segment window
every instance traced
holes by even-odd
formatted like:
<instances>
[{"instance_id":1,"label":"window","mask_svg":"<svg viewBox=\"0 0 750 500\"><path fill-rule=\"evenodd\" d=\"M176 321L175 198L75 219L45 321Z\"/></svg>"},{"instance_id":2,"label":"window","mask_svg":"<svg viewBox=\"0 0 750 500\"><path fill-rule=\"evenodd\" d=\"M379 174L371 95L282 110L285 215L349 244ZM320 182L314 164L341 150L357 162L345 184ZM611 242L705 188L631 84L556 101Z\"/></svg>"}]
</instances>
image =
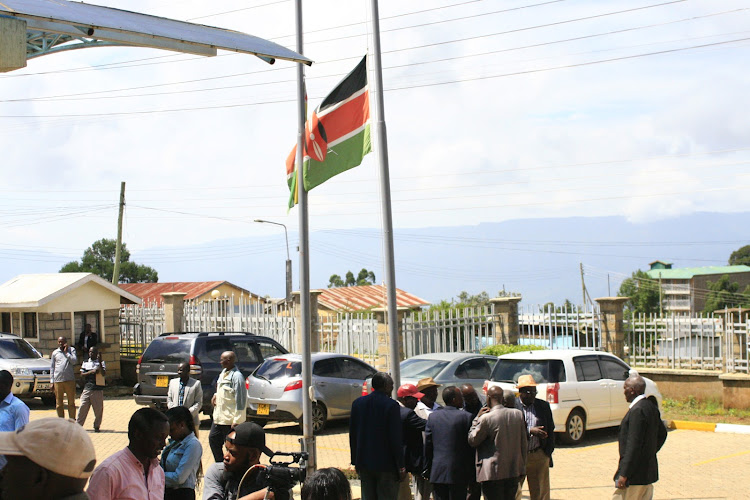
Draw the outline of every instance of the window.
<instances>
[{"instance_id":1,"label":"window","mask_svg":"<svg viewBox=\"0 0 750 500\"><path fill-rule=\"evenodd\" d=\"M436 377L440 372L448 363L447 361L441 361L429 359L416 359L412 358L401 363L401 378L407 378L420 379L428 377Z\"/></svg>"},{"instance_id":2,"label":"window","mask_svg":"<svg viewBox=\"0 0 750 500\"><path fill-rule=\"evenodd\" d=\"M276 345L267 342L259 341L258 346L261 355L263 359L284 354Z\"/></svg>"},{"instance_id":3,"label":"window","mask_svg":"<svg viewBox=\"0 0 750 500\"><path fill-rule=\"evenodd\" d=\"M228 339L224 338L207 338L205 343L206 357L210 360L216 362L220 362L220 357L223 352L232 350L231 345Z\"/></svg>"},{"instance_id":4,"label":"window","mask_svg":"<svg viewBox=\"0 0 750 500\"><path fill-rule=\"evenodd\" d=\"M595 358L578 358L574 360L575 369L578 381L595 381L600 380L602 376L598 362Z\"/></svg>"},{"instance_id":5,"label":"window","mask_svg":"<svg viewBox=\"0 0 750 500\"><path fill-rule=\"evenodd\" d=\"M323 377L328 377L341 378L342 376L340 368L335 358L329 358L327 359L322 359L315 362L313 369L313 375Z\"/></svg>"},{"instance_id":6,"label":"window","mask_svg":"<svg viewBox=\"0 0 750 500\"><path fill-rule=\"evenodd\" d=\"M599 361L604 378L623 381L627 379L629 375L629 368L619 361L606 357L602 357Z\"/></svg>"},{"instance_id":7,"label":"window","mask_svg":"<svg viewBox=\"0 0 750 500\"><path fill-rule=\"evenodd\" d=\"M489 378L490 372L488 364L484 358L474 358L465 361L457 368L455 374L457 378L464 379L485 379Z\"/></svg>"},{"instance_id":8,"label":"window","mask_svg":"<svg viewBox=\"0 0 750 500\"><path fill-rule=\"evenodd\" d=\"M347 358L340 358L343 368L344 378L362 380L366 379L376 373L376 370L359 361Z\"/></svg>"},{"instance_id":9,"label":"window","mask_svg":"<svg viewBox=\"0 0 750 500\"><path fill-rule=\"evenodd\" d=\"M234 340L232 343L232 351L234 351L237 357L237 361L240 363L257 363L262 361L255 349L256 341L238 340Z\"/></svg>"},{"instance_id":10,"label":"window","mask_svg":"<svg viewBox=\"0 0 750 500\"><path fill-rule=\"evenodd\" d=\"M0 359L36 359L42 357L27 341L20 339L14 339L10 338L0 340Z\"/></svg>"},{"instance_id":11,"label":"window","mask_svg":"<svg viewBox=\"0 0 750 500\"><path fill-rule=\"evenodd\" d=\"M191 340L182 338L157 338L149 344L142 356L141 363L179 363L184 361L188 361L190 356Z\"/></svg>"},{"instance_id":12,"label":"window","mask_svg":"<svg viewBox=\"0 0 750 500\"><path fill-rule=\"evenodd\" d=\"M79 337L84 330L86 324L90 324L92 332L99 334L100 330L100 313L97 311L88 311L84 312L74 312L74 331L75 337L71 343L74 344L78 341ZM98 334L99 342L103 342L105 340Z\"/></svg>"},{"instance_id":13,"label":"window","mask_svg":"<svg viewBox=\"0 0 750 500\"><path fill-rule=\"evenodd\" d=\"M11 317L10 313L6 312L2 312L1 315L2 320L1 331L5 333L10 333L11 331Z\"/></svg>"},{"instance_id":14,"label":"window","mask_svg":"<svg viewBox=\"0 0 750 500\"><path fill-rule=\"evenodd\" d=\"M279 358L277 359L268 359L261 365L255 373L256 377L264 378L270 381L281 378L296 377L300 376L301 372L301 363L297 361L289 361L283 358Z\"/></svg>"},{"instance_id":15,"label":"window","mask_svg":"<svg viewBox=\"0 0 750 500\"><path fill-rule=\"evenodd\" d=\"M35 312L23 312L23 338L37 338L37 320Z\"/></svg>"},{"instance_id":16,"label":"window","mask_svg":"<svg viewBox=\"0 0 750 500\"><path fill-rule=\"evenodd\" d=\"M500 359L496 364L490 379L494 381L517 383L518 379L521 375L532 375L536 383L554 383L566 381L566 376L563 364L561 360L534 360L512 359Z\"/></svg>"}]
</instances>

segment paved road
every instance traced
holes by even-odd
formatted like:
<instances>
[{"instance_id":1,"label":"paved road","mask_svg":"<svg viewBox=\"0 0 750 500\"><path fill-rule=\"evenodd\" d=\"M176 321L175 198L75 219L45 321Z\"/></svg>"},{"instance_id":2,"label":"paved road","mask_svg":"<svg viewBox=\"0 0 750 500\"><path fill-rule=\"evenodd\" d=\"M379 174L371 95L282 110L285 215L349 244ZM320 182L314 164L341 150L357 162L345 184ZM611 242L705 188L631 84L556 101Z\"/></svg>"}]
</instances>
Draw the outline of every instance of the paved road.
<instances>
[{"instance_id":1,"label":"paved road","mask_svg":"<svg viewBox=\"0 0 750 500\"><path fill-rule=\"evenodd\" d=\"M666 444L659 454L661 480L656 484L655 499L743 499L748 497L747 486L743 480L750 469L750 435L712 433L686 430L670 431ZM552 499L609 499L614 488L612 476L617 464L617 429L591 431L584 446L576 447L559 446L554 455L554 466L551 471ZM133 412L139 408L130 397L106 399L102 433L90 433L97 452L97 460L100 461L127 445L127 423ZM328 429L317 439L319 467L335 466L344 469L350 468L347 421L330 423ZM299 449L298 440L300 436L297 425L288 424L274 424L266 427L268 446L274 450L290 451ZM55 415L55 411L44 407L39 400L30 402L31 420ZM208 467L212 459L208 445L208 421L204 421L199 435L204 449L204 468ZM93 416L90 412L86 428L92 430ZM359 490L355 488L355 499Z\"/></svg>"}]
</instances>

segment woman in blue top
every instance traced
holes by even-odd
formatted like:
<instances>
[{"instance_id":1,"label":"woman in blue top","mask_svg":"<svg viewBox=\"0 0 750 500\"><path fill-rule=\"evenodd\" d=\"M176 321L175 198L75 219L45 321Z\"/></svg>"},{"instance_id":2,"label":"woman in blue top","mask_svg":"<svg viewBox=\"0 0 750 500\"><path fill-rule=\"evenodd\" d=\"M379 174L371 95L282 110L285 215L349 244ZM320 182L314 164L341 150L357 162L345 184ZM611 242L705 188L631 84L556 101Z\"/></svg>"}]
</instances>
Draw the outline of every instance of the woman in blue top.
<instances>
[{"instance_id":1,"label":"woman in blue top","mask_svg":"<svg viewBox=\"0 0 750 500\"><path fill-rule=\"evenodd\" d=\"M194 500L196 484L202 476L202 447L195 435L195 426L193 418L189 410L182 405L168 409L165 413L169 420L171 440L161 453L161 465L165 472L165 500Z\"/></svg>"}]
</instances>

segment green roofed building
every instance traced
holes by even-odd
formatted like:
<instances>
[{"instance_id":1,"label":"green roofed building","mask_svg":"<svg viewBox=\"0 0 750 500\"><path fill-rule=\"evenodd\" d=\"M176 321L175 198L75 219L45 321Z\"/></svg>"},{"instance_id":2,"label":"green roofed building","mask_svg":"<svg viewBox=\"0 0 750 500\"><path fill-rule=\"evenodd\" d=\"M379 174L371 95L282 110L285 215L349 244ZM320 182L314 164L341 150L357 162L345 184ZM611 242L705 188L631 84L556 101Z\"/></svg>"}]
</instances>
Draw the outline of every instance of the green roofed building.
<instances>
[{"instance_id":1,"label":"green roofed building","mask_svg":"<svg viewBox=\"0 0 750 500\"><path fill-rule=\"evenodd\" d=\"M708 282L716 282L724 275L729 275L732 282L737 282L741 290L750 284L750 266L743 265L725 266L715 266L684 268L673 268L671 263L656 260L650 264L651 269L645 273L652 279L660 281L664 307L665 312L686 315L703 311L708 293Z\"/></svg>"}]
</instances>

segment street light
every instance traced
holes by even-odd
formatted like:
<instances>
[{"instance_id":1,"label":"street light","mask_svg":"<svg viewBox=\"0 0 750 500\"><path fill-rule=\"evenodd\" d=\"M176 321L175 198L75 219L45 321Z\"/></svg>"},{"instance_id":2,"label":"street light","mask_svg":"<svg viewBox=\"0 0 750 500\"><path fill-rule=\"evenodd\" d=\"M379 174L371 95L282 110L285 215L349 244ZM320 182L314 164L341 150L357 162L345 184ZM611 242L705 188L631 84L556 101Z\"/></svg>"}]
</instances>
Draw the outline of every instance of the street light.
<instances>
[{"instance_id":1,"label":"street light","mask_svg":"<svg viewBox=\"0 0 750 500\"><path fill-rule=\"evenodd\" d=\"M287 303L291 302L292 288L292 264L290 258L288 236L286 224L265 220L259 219L255 219L254 222L259 223L264 223L276 225L284 227L285 234L287 254L286 267L286 299Z\"/></svg>"}]
</instances>

